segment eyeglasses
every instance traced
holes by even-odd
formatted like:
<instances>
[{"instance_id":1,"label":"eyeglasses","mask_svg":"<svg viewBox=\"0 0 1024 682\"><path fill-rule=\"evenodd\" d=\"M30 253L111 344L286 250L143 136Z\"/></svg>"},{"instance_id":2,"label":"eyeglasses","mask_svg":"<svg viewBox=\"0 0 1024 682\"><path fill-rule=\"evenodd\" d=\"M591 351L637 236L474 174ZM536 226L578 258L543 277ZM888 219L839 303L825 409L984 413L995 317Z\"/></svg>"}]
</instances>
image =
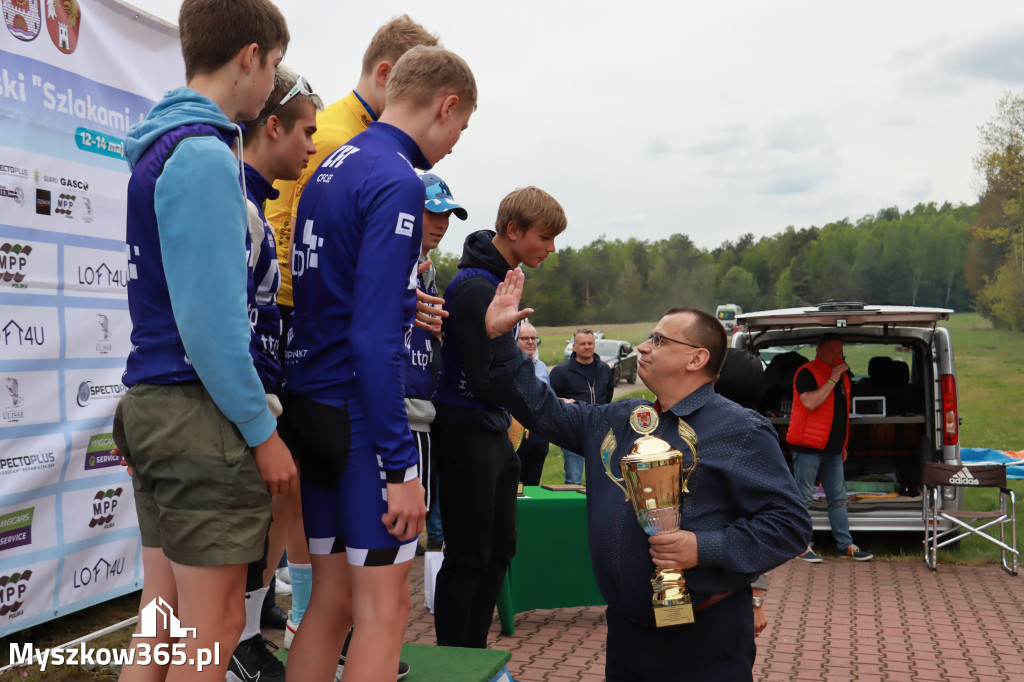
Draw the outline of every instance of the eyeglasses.
<instances>
[{"instance_id":1,"label":"eyeglasses","mask_svg":"<svg viewBox=\"0 0 1024 682\"><path fill-rule=\"evenodd\" d=\"M652 343L655 348L661 348L664 341L670 341L682 345L697 349L700 349L704 347L692 344L667 337L657 332L652 332L648 338Z\"/></svg>"},{"instance_id":2,"label":"eyeglasses","mask_svg":"<svg viewBox=\"0 0 1024 682\"><path fill-rule=\"evenodd\" d=\"M532 336L520 336L519 340L525 343L536 343L537 346L541 345L542 340L540 337Z\"/></svg>"},{"instance_id":3,"label":"eyeglasses","mask_svg":"<svg viewBox=\"0 0 1024 682\"><path fill-rule=\"evenodd\" d=\"M301 74L295 84L281 100L267 115L261 122L259 126L264 126L271 116L275 115L279 111L292 99L296 96L300 94L307 96L311 96L314 94L310 86Z\"/></svg>"}]
</instances>

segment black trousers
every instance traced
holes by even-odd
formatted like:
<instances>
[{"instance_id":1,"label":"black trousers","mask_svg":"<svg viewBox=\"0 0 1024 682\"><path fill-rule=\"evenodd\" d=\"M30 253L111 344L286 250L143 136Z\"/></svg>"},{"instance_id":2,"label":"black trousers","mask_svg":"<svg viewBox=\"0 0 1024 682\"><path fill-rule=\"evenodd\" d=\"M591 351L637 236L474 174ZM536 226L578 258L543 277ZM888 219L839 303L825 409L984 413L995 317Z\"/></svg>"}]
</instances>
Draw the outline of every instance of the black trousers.
<instances>
[{"instance_id":1,"label":"black trousers","mask_svg":"<svg viewBox=\"0 0 1024 682\"><path fill-rule=\"evenodd\" d=\"M521 443L516 452L521 462L521 469L520 480L524 485L533 486L540 485L544 464L549 448L549 442L545 440L538 434L531 431L528 436Z\"/></svg>"},{"instance_id":2,"label":"black trousers","mask_svg":"<svg viewBox=\"0 0 1024 682\"><path fill-rule=\"evenodd\" d=\"M445 537L444 559L436 580L435 595L435 626L438 645L485 648L498 596L516 546L516 509L520 464L505 431L497 432L466 424L439 428L435 423L433 430L435 459L439 475L439 502Z\"/></svg>"},{"instance_id":3,"label":"black trousers","mask_svg":"<svg viewBox=\"0 0 1024 682\"><path fill-rule=\"evenodd\" d=\"M750 588L746 588L695 614L694 623L674 628L658 629L644 627L621 615L608 611L606 678L608 682L676 682L680 680L698 680L702 682L751 681L756 652Z\"/></svg>"}]
</instances>

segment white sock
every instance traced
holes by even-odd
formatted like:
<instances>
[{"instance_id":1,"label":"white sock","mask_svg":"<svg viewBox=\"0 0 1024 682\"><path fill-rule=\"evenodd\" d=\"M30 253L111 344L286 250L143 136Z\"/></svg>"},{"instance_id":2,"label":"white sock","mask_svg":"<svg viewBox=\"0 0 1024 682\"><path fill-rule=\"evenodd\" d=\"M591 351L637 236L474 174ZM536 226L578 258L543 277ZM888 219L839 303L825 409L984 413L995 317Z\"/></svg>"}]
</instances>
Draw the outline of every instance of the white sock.
<instances>
[{"instance_id":1,"label":"white sock","mask_svg":"<svg viewBox=\"0 0 1024 682\"><path fill-rule=\"evenodd\" d=\"M260 626L262 607L265 598L268 591L269 587L263 587L256 590L246 593L245 609L246 615L246 621L245 628L240 636L239 643L244 641L253 637L261 632Z\"/></svg>"}]
</instances>

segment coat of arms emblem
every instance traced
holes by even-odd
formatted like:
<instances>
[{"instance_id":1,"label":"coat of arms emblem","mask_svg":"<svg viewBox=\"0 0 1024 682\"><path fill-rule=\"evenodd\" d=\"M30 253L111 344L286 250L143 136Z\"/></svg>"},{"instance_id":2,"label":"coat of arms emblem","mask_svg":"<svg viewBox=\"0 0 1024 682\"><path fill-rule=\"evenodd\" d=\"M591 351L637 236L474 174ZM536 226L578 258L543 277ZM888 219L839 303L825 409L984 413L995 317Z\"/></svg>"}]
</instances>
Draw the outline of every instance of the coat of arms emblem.
<instances>
[{"instance_id":1,"label":"coat of arms emblem","mask_svg":"<svg viewBox=\"0 0 1024 682\"><path fill-rule=\"evenodd\" d=\"M61 52L68 54L73 53L77 45L81 20L81 11L79 2L75 0L45 0L46 6L46 21L48 32L54 44Z\"/></svg>"},{"instance_id":2,"label":"coat of arms emblem","mask_svg":"<svg viewBox=\"0 0 1024 682\"><path fill-rule=\"evenodd\" d=\"M0 0L0 6L2 6L5 24L12 35L18 39L26 42L31 41L39 34L42 22L42 17L40 9L40 0Z\"/></svg>"}]
</instances>

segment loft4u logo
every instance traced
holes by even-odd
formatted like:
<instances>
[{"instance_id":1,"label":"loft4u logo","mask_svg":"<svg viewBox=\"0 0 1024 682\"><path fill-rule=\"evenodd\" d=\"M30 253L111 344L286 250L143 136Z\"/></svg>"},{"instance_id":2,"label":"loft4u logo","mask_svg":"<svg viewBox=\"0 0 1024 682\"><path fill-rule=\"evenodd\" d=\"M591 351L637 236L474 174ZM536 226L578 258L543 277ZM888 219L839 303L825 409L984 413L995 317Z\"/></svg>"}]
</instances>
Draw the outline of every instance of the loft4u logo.
<instances>
[{"instance_id":1,"label":"loft4u logo","mask_svg":"<svg viewBox=\"0 0 1024 682\"><path fill-rule=\"evenodd\" d=\"M303 229L302 242L307 248L306 250L298 249L293 249L292 262L292 270L293 276L299 277L303 275L306 269L318 269L318 256L317 249L323 245L324 241L324 237L319 237L313 232L314 226L314 220L306 220Z\"/></svg>"},{"instance_id":2,"label":"loft4u logo","mask_svg":"<svg viewBox=\"0 0 1024 682\"><path fill-rule=\"evenodd\" d=\"M116 508L124 488L120 488L115 489L110 489L97 491L92 502L92 517L89 523L89 527L92 528L99 526L106 528L112 527Z\"/></svg>"},{"instance_id":3,"label":"loft4u logo","mask_svg":"<svg viewBox=\"0 0 1024 682\"><path fill-rule=\"evenodd\" d=\"M0 617L6 617L12 619L22 614L28 588L28 582L32 575L32 570L26 570L22 572L15 572L9 575L0 576Z\"/></svg>"},{"instance_id":4,"label":"loft4u logo","mask_svg":"<svg viewBox=\"0 0 1024 682\"><path fill-rule=\"evenodd\" d=\"M62 53L68 54L73 53L77 46L81 20L81 10L78 0L46 0L46 19L47 27L50 37L54 44Z\"/></svg>"},{"instance_id":5,"label":"loft4u logo","mask_svg":"<svg viewBox=\"0 0 1024 682\"><path fill-rule=\"evenodd\" d=\"M1 0L0 5L2 5L5 23L8 29L17 39L28 42L36 38L40 31L42 20L40 0Z\"/></svg>"}]
</instances>

